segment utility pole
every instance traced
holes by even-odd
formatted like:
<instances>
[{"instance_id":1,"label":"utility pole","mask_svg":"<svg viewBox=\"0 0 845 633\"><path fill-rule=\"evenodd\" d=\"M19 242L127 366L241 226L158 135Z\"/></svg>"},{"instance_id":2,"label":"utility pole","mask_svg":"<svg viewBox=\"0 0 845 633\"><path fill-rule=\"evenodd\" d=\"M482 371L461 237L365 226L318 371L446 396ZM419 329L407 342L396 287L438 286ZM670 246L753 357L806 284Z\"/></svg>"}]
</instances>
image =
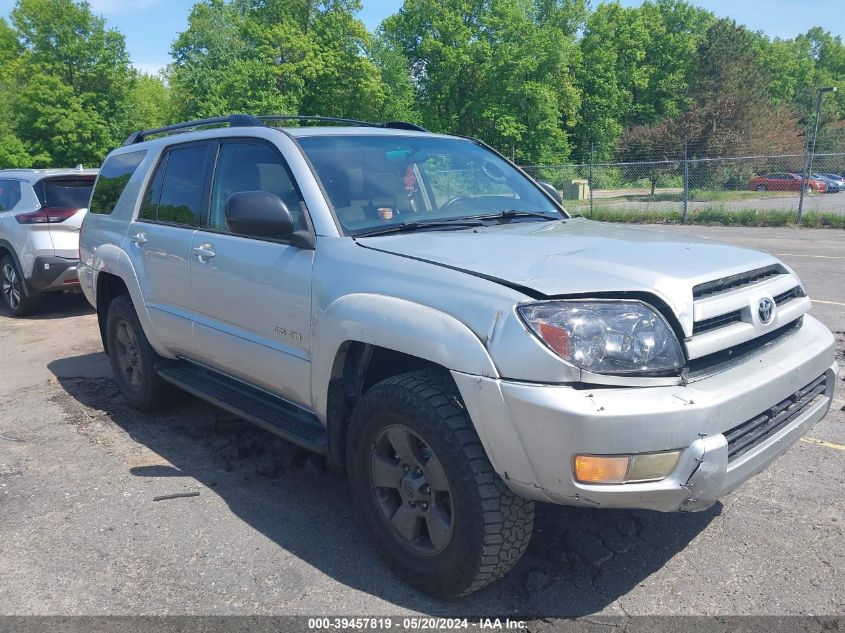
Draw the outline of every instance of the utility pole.
<instances>
[{"instance_id":1,"label":"utility pole","mask_svg":"<svg viewBox=\"0 0 845 633\"><path fill-rule=\"evenodd\" d=\"M798 223L801 224L803 217L803 205L805 189L809 189L808 183L812 175L812 167L816 144L816 140L818 131L822 98L824 93L834 93L838 90L836 86L819 88L818 94L812 138L812 146L810 146L810 138L808 138L805 147L804 169L802 174L801 191L799 198Z\"/></svg>"}]
</instances>

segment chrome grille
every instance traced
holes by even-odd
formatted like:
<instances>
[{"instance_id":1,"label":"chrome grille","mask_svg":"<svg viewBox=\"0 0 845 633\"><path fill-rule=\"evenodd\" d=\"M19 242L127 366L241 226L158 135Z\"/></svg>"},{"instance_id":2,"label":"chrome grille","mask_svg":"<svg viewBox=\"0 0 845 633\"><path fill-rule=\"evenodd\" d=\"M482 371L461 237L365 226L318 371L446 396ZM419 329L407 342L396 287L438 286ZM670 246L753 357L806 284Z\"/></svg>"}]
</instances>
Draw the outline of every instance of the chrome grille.
<instances>
[{"instance_id":1,"label":"chrome grille","mask_svg":"<svg viewBox=\"0 0 845 633\"><path fill-rule=\"evenodd\" d=\"M732 429L725 434L728 445L728 461L730 462L751 450L756 446L787 426L796 419L821 396L826 392L826 376L822 375L799 391L752 419Z\"/></svg>"}]
</instances>

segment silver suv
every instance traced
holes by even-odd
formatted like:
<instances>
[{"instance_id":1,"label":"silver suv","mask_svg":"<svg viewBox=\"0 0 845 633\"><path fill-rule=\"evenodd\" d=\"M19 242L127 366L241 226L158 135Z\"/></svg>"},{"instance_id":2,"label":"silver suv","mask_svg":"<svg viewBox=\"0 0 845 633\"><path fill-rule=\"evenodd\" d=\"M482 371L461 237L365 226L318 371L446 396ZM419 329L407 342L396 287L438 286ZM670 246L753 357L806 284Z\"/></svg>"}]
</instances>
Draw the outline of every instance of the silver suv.
<instances>
[{"instance_id":1,"label":"silver suv","mask_svg":"<svg viewBox=\"0 0 845 633\"><path fill-rule=\"evenodd\" d=\"M288 118L238 115L137 133L105 160L82 233L79 275L86 296L96 308L103 341L125 400L143 412L170 404L177 386L345 467L366 527L387 561L410 583L435 596L449 598L477 591L510 569L525 551L532 532L535 501L591 507L688 511L704 509L773 462L830 409L837 371L832 334L807 313L811 303L794 271L770 255L717 243L568 217L553 187L537 182L480 141L433 134L409 124L322 120L333 125L276 127Z\"/></svg>"},{"instance_id":2,"label":"silver suv","mask_svg":"<svg viewBox=\"0 0 845 633\"><path fill-rule=\"evenodd\" d=\"M83 170L81 166L75 169L25 170L0 170L0 281L2 288L0 299L7 312L13 316L23 316L35 310L42 295L49 293L78 291L79 287L76 273L79 232L88 205L97 170Z\"/></svg>"}]
</instances>

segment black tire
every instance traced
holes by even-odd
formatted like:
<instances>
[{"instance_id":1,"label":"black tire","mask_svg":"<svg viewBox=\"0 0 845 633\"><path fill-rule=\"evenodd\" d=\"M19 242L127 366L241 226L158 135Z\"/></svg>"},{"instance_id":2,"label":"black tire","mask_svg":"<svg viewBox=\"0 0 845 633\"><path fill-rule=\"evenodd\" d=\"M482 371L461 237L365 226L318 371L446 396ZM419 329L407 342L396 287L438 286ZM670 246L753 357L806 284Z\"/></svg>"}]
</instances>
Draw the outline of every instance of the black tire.
<instances>
[{"instance_id":1,"label":"black tire","mask_svg":"<svg viewBox=\"0 0 845 633\"><path fill-rule=\"evenodd\" d=\"M468 416L451 376L441 371L423 370L392 377L376 385L361 398L353 413L348 436L348 467L352 491L374 544L397 574L410 584L435 598L452 599L476 592L508 572L525 552L533 532L534 504L510 491L494 471ZM392 448L391 433L403 428L415 442L413 450L423 455L416 472L431 479L430 466L435 462L442 467L425 489L430 503L424 513L417 507L415 511L426 516L411 534L420 534L413 542L401 535L390 519L385 504L392 499L399 504L392 520L408 509L406 479L414 474L405 469L399 450L383 453L382 444L387 435L388 448ZM398 474L407 473L397 485L375 486L376 460L382 460ZM441 533L436 540L429 531L429 509L439 508L437 521L448 519L448 540ZM448 497L441 498L443 485L434 482L444 476L448 486Z\"/></svg>"},{"instance_id":2,"label":"black tire","mask_svg":"<svg viewBox=\"0 0 845 633\"><path fill-rule=\"evenodd\" d=\"M108 308L107 323L107 332L108 354L116 381L127 403L133 408L142 412L149 412L163 409L172 405L178 393L176 388L162 379L155 371L155 365L161 358L153 349L143 331L130 297L124 294L113 299Z\"/></svg>"},{"instance_id":3,"label":"black tire","mask_svg":"<svg viewBox=\"0 0 845 633\"><path fill-rule=\"evenodd\" d=\"M759 192L765 192L768 190L766 185L762 184L758 184L755 189Z\"/></svg>"},{"instance_id":4,"label":"black tire","mask_svg":"<svg viewBox=\"0 0 845 633\"><path fill-rule=\"evenodd\" d=\"M0 262L0 295L3 305L8 313L14 317L22 317L33 313L38 305L37 298L26 294L24 287L25 282L15 261L10 255L5 255Z\"/></svg>"}]
</instances>

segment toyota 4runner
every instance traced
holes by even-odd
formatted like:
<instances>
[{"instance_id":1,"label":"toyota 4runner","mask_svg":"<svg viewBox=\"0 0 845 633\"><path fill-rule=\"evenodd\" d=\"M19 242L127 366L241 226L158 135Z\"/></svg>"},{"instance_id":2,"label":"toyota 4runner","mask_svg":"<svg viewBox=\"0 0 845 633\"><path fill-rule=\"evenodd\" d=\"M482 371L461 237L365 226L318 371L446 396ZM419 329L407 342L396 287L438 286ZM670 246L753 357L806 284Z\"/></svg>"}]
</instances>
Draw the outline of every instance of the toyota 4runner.
<instances>
[{"instance_id":1,"label":"toyota 4runner","mask_svg":"<svg viewBox=\"0 0 845 633\"><path fill-rule=\"evenodd\" d=\"M407 123L368 124L346 120L235 115L136 133L105 159L82 231L79 276L84 293L97 310L102 340L127 403L143 412L165 407L178 387L346 467L366 527L385 559L409 582L436 597L456 597L480 589L510 569L529 545L536 501L592 507L690 511L706 508L770 464L828 412L837 375L832 334L808 313L811 303L794 271L771 255L717 243L568 217L554 188L534 180L480 141L434 134Z\"/></svg>"}]
</instances>

